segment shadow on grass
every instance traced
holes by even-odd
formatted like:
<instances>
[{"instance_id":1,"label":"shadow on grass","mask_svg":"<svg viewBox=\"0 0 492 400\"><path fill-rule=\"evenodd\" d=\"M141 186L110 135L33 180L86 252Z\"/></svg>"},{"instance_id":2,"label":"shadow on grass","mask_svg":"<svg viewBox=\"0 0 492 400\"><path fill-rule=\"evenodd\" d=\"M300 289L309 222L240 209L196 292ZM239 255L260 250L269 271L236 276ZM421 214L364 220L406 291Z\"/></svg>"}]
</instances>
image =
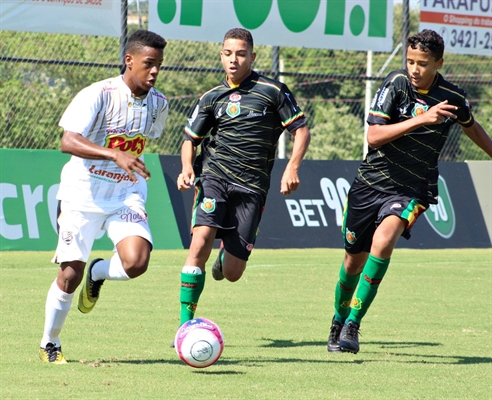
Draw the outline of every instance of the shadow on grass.
<instances>
[{"instance_id":1,"label":"shadow on grass","mask_svg":"<svg viewBox=\"0 0 492 400\"><path fill-rule=\"evenodd\" d=\"M380 351L362 351L356 355L349 353L328 353L326 349L327 341L306 341L282 340L266 338L261 339L270 343L259 345L260 348L269 348L286 349L298 347L320 347L320 351L325 352L329 359L322 360L295 358L282 358L280 353L276 358L256 358L252 359L244 358L221 358L215 366L230 366L259 367L267 363L314 363L321 364L344 363L356 364L390 362L406 364L469 365L476 364L492 364L492 357L484 357L453 355L426 354L394 352L395 349L437 348L442 346L442 343L430 342L385 342L379 341L363 342L362 346L372 350L369 346L379 347ZM83 364L95 367L113 364L128 364L141 365L157 364L182 365L186 368L190 368L193 372L214 375L240 375L246 373L230 370L226 371L214 370L208 368L196 369L186 366L180 359L121 359L111 358L107 360L84 361Z\"/></svg>"},{"instance_id":2,"label":"shadow on grass","mask_svg":"<svg viewBox=\"0 0 492 400\"><path fill-rule=\"evenodd\" d=\"M312 346L326 346L328 341L322 341L296 342L292 340L281 340L265 338L262 338L262 340L271 342L270 343L261 345L260 347L271 348L297 347ZM434 347L443 346L439 343L425 342L363 342L362 345L378 345L384 348L400 348L423 347Z\"/></svg>"},{"instance_id":3,"label":"shadow on grass","mask_svg":"<svg viewBox=\"0 0 492 400\"><path fill-rule=\"evenodd\" d=\"M354 357L363 357L370 354L375 355L387 354L396 357L416 357L423 358L423 360L418 360L396 361L411 364L417 363L428 364L453 364L460 365L483 364L492 364L492 357L460 356L462 355L437 355L406 353L396 353L391 351L391 349L419 348L442 347L442 343L430 342L391 342L373 341L371 342L363 342L361 346L381 346L382 352L375 351L367 352L362 352L357 355L351 355ZM326 350L327 341L304 341L296 342L292 340L282 340L262 338L262 340L271 342L260 346L264 348L286 348L310 346L323 346ZM382 360L374 360L360 359L351 361L355 363L379 362ZM345 354L332 354L336 357L339 356L350 355L349 353ZM315 362L308 360L303 360L309 362Z\"/></svg>"},{"instance_id":4,"label":"shadow on grass","mask_svg":"<svg viewBox=\"0 0 492 400\"><path fill-rule=\"evenodd\" d=\"M328 359L323 360L275 357L277 358L255 358L254 360L242 358L234 359L221 359L213 366L207 368L199 369L192 368L177 360L155 359L157 360L131 360L95 361L86 365L102 367L109 364L133 364L138 365L161 364L180 365L191 370L195 373L214 375L243 375L248 373L234 370L212 370L216 367L234 367L238 366L247 367L260 367L270 363L285 364L289 363L298 364L306 363L313 364L360 364L389 362L405 364L465 365L482 364L488 364L492 363L492 358L488 357L445 356L441 355L394 353L386 353L384 359L381 360L382 352L362 352L356 355L348 353L327 353ZM403 357L413 359L409 360L402 359ZM367 358L377 356L379 358Z\"/></svg>"}]
</instances>

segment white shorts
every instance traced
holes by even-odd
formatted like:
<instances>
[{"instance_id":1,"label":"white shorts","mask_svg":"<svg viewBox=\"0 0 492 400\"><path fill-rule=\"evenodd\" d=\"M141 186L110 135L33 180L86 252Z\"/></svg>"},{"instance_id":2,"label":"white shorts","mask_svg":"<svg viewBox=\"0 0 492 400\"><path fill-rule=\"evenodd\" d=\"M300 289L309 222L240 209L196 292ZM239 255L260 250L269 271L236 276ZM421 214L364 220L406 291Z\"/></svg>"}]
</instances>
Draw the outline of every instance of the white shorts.
<instances>
[{"instance_id":1,"label":"white shorts","mask_svg":"<svg viewBox=\"0 0 492 400\"><path fill-rule=\"evenodd\" d=\"M116 246L120 241L130 236L139 236L145 238L152 246L152 237L143 205L137 204L132 208L124 207L110 213L80 211L71 209L69 203L61 201L60 207L61 211L57 220L59 227L58 243L55 254L52 260L53 263L59 263L73 261L80 261L87 262L91 252L94 241L99 235L101 230L107 232L108 236Z\"/></svg>"}]
</instances>

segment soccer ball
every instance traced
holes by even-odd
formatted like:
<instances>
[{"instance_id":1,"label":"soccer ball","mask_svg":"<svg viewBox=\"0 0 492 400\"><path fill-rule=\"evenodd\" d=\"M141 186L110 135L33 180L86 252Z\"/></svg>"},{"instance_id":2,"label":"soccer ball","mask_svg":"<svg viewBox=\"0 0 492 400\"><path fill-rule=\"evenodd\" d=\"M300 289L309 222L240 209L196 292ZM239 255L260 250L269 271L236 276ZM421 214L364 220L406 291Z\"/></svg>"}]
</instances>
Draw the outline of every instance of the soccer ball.
<instances>
[{"instance_id":1,"label":"soccer ball","mask_svg":"<svg viewBox=\"0 0 492 400\"><path fill-rule=\"evenodd\" d=\"M224 347L224 340L220 328L212 321L205 318L195 318L184 323L178 330L175 337L175 350L182 361L188 365L195 368L205 368L215 363L221 355Z\"/></svg>"}]
</instances>

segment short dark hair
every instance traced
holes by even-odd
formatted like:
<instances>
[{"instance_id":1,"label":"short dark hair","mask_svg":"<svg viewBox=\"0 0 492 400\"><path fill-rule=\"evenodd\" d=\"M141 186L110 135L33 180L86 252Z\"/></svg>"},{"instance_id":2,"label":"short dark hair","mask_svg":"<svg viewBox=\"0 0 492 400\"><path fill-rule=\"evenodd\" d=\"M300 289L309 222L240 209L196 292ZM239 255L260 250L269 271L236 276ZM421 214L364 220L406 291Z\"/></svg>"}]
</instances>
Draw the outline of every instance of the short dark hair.
<instances>
[{"instance_id":1,"label":"short dark hair","mask_svg":"<svg viewBox=\"0 0 492 400\"><path fill-rule=\"evenodd\" d=\"M254 46L252 34L247 30L242 28L233 28L226 32L225 37L224 35L223 43L228 39L236 39L245 41L251 49L252 51Z\"/></svg>"},{"instance_id":2,"label":"short dark hair","mask_svg":"<svg viewBox=\"0 0 492 400\"><path fill-rule=\"evenodd\" d=\"M443 38L436 32L428 29L425 29L417 34L412 36L407 39L407 48L410 47L413 49L418 49L425 52L429 52L436 60L440 60L443 56L445 46Z\"/></svg>"},{"instance_id":3,"label":"short dark hair","mask_svg":"<svg viewBox=\"0 0 492 400\"><path fill-rule=\"evenodd\" d=\"M159 35L153 32L146 30L137 30L130 36L127 42L126 49L126 53L133 53L141 51L145 47L149 47L157 49L163 50L167 44L165 39Z\"/></svg>"}]
</instances>

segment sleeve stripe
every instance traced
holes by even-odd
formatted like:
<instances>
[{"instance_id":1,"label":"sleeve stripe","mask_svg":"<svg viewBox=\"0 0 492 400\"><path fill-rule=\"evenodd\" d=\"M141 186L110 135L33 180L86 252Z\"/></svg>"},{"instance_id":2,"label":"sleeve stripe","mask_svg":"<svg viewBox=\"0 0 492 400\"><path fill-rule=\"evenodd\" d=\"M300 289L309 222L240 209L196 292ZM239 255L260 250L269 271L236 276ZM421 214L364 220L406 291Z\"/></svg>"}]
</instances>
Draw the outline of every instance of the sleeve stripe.
<instances>
[{"instance_id":1,"label":"sleeve stripe","mask_svg":"<svg viewBox=\"0 0 492 400\"><path fill-rule=\"evenodd\" d=\"M385 119L390 120L390 116L389 115L379 111L376 111L370 110L368 114L376 117L380 117Z\"/></svg>"},{"instance_id":2,"label":"sleeve stripe","mask_svg":"<svg viewBox=\"0 0 492 400\"><path fill-rule=\"evenodd\" d=\"M184 132L190 137L195 140L201 141L203 138L198 135L194 132L193 132L189 126L187 126L184 128Z\"/></svg>"},{"instance_id":3,"label":"sleeve stripe","mask_svg":"<svg viewBox=\"0 0 492 400\"><path fill-rule=\"evenodd\" d=\"M304 114L301 110L300 112L296 114L292 117L287 120L282 122L282 125L284 128L289 125L294 121L302 117L304 117Z\"/></svg>"}]
</instances>

